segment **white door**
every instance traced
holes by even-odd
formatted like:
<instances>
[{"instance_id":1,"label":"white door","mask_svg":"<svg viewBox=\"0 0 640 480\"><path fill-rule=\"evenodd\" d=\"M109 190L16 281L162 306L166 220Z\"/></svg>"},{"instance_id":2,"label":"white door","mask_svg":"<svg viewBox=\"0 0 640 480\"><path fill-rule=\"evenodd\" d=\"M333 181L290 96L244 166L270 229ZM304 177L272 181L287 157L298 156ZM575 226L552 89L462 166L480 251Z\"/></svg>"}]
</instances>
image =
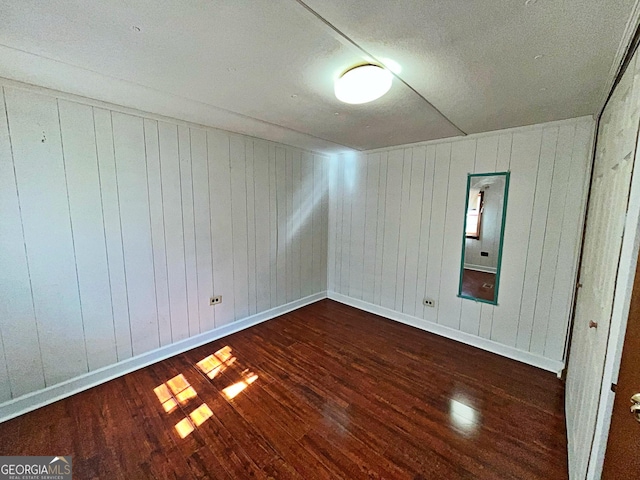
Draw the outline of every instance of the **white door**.
<instances>
[{"instance_id":1,"label":"white door","mask_svg":"<svg viewBox=\"0 0 640 480\"><path fill-rule=\"evenodd\" d=\"M618 85L601 118L596 146L596 155L586 221L585 240L580 271L572 340L570 349L566 391L566 406L569 452L569 471L571 479L585 479L587 471L595 428L616 280L635 155L640 109L640 79L634 58Z\"/></svg>"}]
</instances>

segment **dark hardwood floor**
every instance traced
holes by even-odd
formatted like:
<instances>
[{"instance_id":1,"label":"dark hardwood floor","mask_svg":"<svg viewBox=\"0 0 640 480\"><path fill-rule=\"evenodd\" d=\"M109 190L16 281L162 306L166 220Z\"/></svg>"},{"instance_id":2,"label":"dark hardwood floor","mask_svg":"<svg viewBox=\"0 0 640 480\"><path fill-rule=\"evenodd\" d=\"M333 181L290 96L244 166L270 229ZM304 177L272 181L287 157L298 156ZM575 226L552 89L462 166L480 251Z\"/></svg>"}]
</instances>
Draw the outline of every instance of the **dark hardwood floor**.
<instances>
[{"instance_id":1,"label":"dark hardwood floor","mask_svg":"<svg viewBox=\"0 0 640 480\"><path fill-rule=\"evenodd\" d=\"M73 455L74 479L113 478L239 479L260 478L335 479L383 478L392 479L566 479L567 473L562 384L555 375L330 301L324 300L291 313L153 365L0 425L0 455Z\"/></svg>"}]
</instances>

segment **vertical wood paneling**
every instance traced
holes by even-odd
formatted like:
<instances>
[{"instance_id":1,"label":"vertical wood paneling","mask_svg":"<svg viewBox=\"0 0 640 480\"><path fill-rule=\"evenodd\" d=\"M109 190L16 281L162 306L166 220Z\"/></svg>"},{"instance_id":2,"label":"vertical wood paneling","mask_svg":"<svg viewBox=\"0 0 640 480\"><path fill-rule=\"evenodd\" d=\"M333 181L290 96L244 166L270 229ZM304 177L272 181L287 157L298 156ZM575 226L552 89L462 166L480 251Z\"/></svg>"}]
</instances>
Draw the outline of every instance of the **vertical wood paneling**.
<instances>
[{"instance_id":1,"label":"vertical wood paneling","mask_svg":"<svg viewBox=\"0 0 640 480\"><path fill-rule=\"evenodd\" d=\"M242 138L235 136L230 136L231 185L231 198L233 245L233 251L235 315L235 319L243 318L249 315L248 264L247 206L246 169L245 146Z\"/></svg>"},{"instance_id":2,"label":"vertical wood paneling","mask_svg":"<svg viewBox=\"0 0 640 480\"><path fill-rule=\"evenodd\" d=\"M408 226L407 231L405 265L403 283L404 287L402 309L404 313L414 316L416 312L416 298L420 252L421 224L424 202L423 198L425 189L424 185L425 169L425 146L412 149L410 194L406 222ZM420 316L423 310L420 309Z\"/></svg>"},{"instance_id":3,"label":"vertical wood paneling","mask_svg":"<svg viewBox=\"0 0 640 480\"><path fill-rule=\"evenodd\" d=\"M256 307L258 312L265 311L271 307L271 258L270 204L270 166L269 145L264 141L254 140L254 171L255 193L255 232L256 264Z\"/></svg>"},{"instance_id":4,"label":"vertical wood paneling","mask_svg":"<svg viewBox=\"0 0 640 480\"><path fill-rule=\"evenodd\" d=\"M275 307L278 303L277 281L278 279L278 255L279 243L278 226L277 180L276 147L269 144L268 151L269 173L269 214L270 236L270 258L269 262L270 270L270 306Z\"/></svg>"},{"instance_id":5,"label":"vertical wood paneling","mask_svg":"<svg viewBox=\"0 0 640 480\"><path fill-rule=\"evenodd\" d=\"M323 192L323 159L313 155L311 159L313 200L311 212L312 232L311 244L312 250L312 291L320 291L322 288L321 284L322 268L322 252L325 234L322 219L322 206L324 197Z\"/></svg>"},{"instance_id":6,"label":"vertical wood paneling","mask_svg":"<svg viewBox=\"0 0 640 480\"><path fill-rule=\"evenodd\" d=\"M97 160L92 108L88 106L60 100L58 106L64 159L67 181L68 196L83 322L89 369L93 370L117 362L113 324L113 315L111 309L103 307L110 304L109 280Z\"/></svg>"},{"instance_id":7,"label":"vertical wood paneling","mask_svg":"<svg viewBox=\"0 0 640 480\"><path fill-rule=\"evenodd\" d=\"M277 295L276 300L276 305L281 305L286 303L287 299L287 259L286 255L287 245L287 204L286 173L287 169L286 158L286 151L282 148L276 148L276 160L275 164L276 168L275 176L276 184L276 201L277 223L276 229L277 237L277 256L276 267L277 271L276 284Z\"/></svg>"},{"instance_id":8,"label":"vertical wood paneling","mask_svg":"<svg viewBox=\"0 0 640 480\"><path fill-rule=\"evenodd\" d=\"M320 252L321 260L321 272L320 276L321 280L321 290L323 291L327 289L328 277L328 247L329 225L328 221L329 199L329 168L327 159L321 159L321 174L322 179L320 184L321 186L321 225L322 247Z\"/></svg>"},{"instance_id":9,"label":"vertical wood paneling","mask_svg":"<svg viewBox=\"0 0 640 480\"><path fill-rule=\"evenodd\" d=\"M401 194L401 201L399 223L396 276L395 281L396 286L395 301L395 309L401 311L403 306L404 284L407 245L411 222L410 214L409 210L410 206L410 196L412 180L412 149L406 148L403 153L402 179Z\"/></svg>"},{"instance_id":10,"label":"vertical wood paneling","mask_svg":"<svg viewBox=\"0 0 640 480\"><path fill-rule=\"evenodd\" d=\"M532 234L529 239L522 300L520 310L516 347L527 351L529 348L540 277L544 240L544 233L546 228L556 148L558 139L558 127L543 130L539 164L538 168L533 212L531 218L531 230Z\"/></svg>"},{"instance_id":11,"label":"vertical wood paneling","mask_svg":"<svg viewBox=\"0 0 640 480\"><path fill-rule=\"evenodd\" d=\"M366 164L367 176L365 200L364 246L363 273L363 284L362 299L373 304L374 300L376 253L377 244L376 239L378 223L378 209L379 196L380 154L373 154L366 157Z\"/></svg>"},{"instance_id":12,"label":"vertical wood paneling","mask_svg":"<svg viewBox=\"0 0 640 480\"><path fill-rule=\"evenodd\" d=\"M427 276L429 269L429 259L431 231L431 215L433 202L435 159L436 150L435 146L429 146L419 153L415 152L419 159L424 159L425 163L422 196L422 211L420 223L419 251L416 283L415 310L415 317L424 318L425 314L425 307L423 303L424 299L427 295L426 288Z\"/></svg>"},{"instance_id":13,"label":"vertical wood paneling","mask_svg":"<svg viewBox=\"0 0 640 480\"><path fill-rule=\"evenodd\" d=\"M350 272L348 290L348 295L354 298L361 299L363 294L363 268L365 252L364 249L365 240L366 186L367 178L366 157L359 156L354 159L354 173L351 209L351 229L349 251L349 270Z\"/></svg>"},{"instance_id":14,"label":"vertical wood paneling","mask_svg":"<svg viewBox=\"0 0 640 480\"><path fill-rule=\"evenodd\" d=\"M286 148L284 154L284 176L283 180L284 186L284 228L283 232L284 236L284 243L283 247L284 255L284 283L285 287L284 302L289 302L293 295L293 268L294 264L293 257L293 213L294 209L293 202L293 153L291 149Z\"/></svg>"},{"instance_id":15,"label":"vertical wood paneling","mask_svg":"<svg viewBox=\"0 0 640 480\"><path fill-rule=\"evenodd\" d=\"M158 125L161 183L164 210L164 230L166 249L166 259L168 276L171 329L171 338L173 342L187 338L189 326L188 319L187 288L186 279L183 216L180 206L182 201L180 168L178 147L177 126L159 121Z\"/></svg>"},{"instance_id":16,"label":"vertical wood paneling","mask_svg":"<svg viewBox=\"0 0 640 480\"><path fill-rule=\"evenodd\" d=\"M477 141L474 169L474 173L490 173L498 171L497 168L497 163L499 139L499 136L489 136L480 138Z\"/></svg>"},{"instance_id":17,"label":"vertical wood paneling","mask_svg":"<svg viewBox=\"0 0 640 480\"><path fill-rule=\"evenodd\" d=\"M122 230L115 160L111 113L106 110L94 108L94 114L96 145L102 198L102 206L104 222L111 296L111 308L113 313L117 358L120 361L133 356L132 346L128 295L126 285L126 275L124 263L124 253L122 239Z\"/></svg>"},{"instance_id":18,"label":"vertical wood paneling","mask_svg":"<svg viewBox=\"0 0 640 480\"><path fill-rule=\"evenodd\" d=\"M25 242L39 338L47 340L40 342L46 385L51 385L74 377L88 370L70 217L56 99L21 90L5 88L6 102Z\"/></svg>"},{"instance_id":19,"label":"vertical wood paneling","mask_svg":"<svg viewBox=\"0 0 640 480\"><path fill-rule=\"evenodd\" d=\"M210 205L210 176L206 134L204 130L192 128L190 132L193 187L196 260L199 321L199 329L202 333L215 328L215 308L209 305L209 298L215 294L213 284L212 253L212 246L211 242L212 228Z\"/></svg>"},{"instance_id":20,"label":"vertical wood paneling","mask_svg":"<svg viewBox=\"0 0 640 480\"><path fill-rule=\"evenodd\" d=\"M0 361L5 363L0 372L0 398L4 401L44 387L45 383L44 373L40 349L38 327L35 316L29 268L27 261L18 193L12 155L12 150L3 95L0 99L0 281L0 330L3 354Z\"/></svg>"},{"instance_id":21,"label":"vertical wood paneling","mask_svg":"<svg viewBox=\"0 0 640 480\"><path fill-rule=\"evenodd\" d=\"M164 208L162 194L162 178L160 164L158 130L157 121L144 119L144 130L149 201L155 282L156 300L156 307L158 318L158 325L160 345L166 345L171 343L171 315L169 299L169 287L167 270L164 216Z\"/></svg>"},{"instance_id":22,"label":"vertical wood paneling","mask_svg":"<svg viewBox=\"0 0 640 480\"><path fill-rule=\"evenodd\" d=\"M301 158L300 151L292 150L291 173L292 176L290 182L291 188L290 201L291 199L290 223L289 239L288 244L291 250L290 260L291 262L291 285L289 301L300 297L301 263L302 218L301 185Z\"/></svg>"},{"instance_id":23,"label":"vertical wood paneling","mask_svg":"<svg viewBox=\"0 0 640 480\"><path fill-rule=\"evenodd\" d=\"M446 207L448 194L448 184L451 155L451 144L443 143L436 146L433 191L431 208L430 241L429 245L428 262L429 268L426 275L426 297L436 301L435 307L425 307L424 312L424 318L437 324L440 307L440 275L442 267Z\"/></svg>"},{"instance_id":24,"label":"vertical wood paneling","mask_svg":"<svg viewBox=\"0 0 640 480\"><path fill-rule=\"evenodd\" d=\"M523 294L524 278L526 266L526 248L528 248L531 230L531 218L533 211L533 201L535 193L535 181L540 153L542 134L541 129L528 132L518 132L513 135L511 160L510 165L511 173L504 240L502 269L501 271L498 303L500 307L494 311L491 339L510 346L516 346L518 318Z\"/></svg>"},{"instance_id":25,"label":"vertical wood paneling","mask_svg":"<svg viewBox=\"0 0 640 480\"><path fill-rule=\"evenodd\" d=\"M333 268L332 281L332 290L340 292L340 286L341 266L343 242L342 235L344 226L342 209L343 210L344 177L345 173L343 158L334 158L332 162L333 164L333 174L332 183L333 187L332 196L333 207L335 222L335 228L332 234L334 242L333 257L328 259L328 262L331 262Z\"/></svg>"},{"instance_id":26,"label":"vertical wood paneling","mask_svg":"<svg viewBox=\"0 0 640 480\"><path fill-rule=\"evenodd\" d=\"M114 149L116 162L116 176L118 185L126 277L129 302L131 333L133 354L136 355L159 347L159 343L153 263L148 197L144 135L142 118L113 112Z\"/></svg>"},{"instance_id":27,"label":"vertical wood paneling","mask_svg":"<svg viewBox=\"0 0 640 480\"><path fill-rule=\"evenodd\" d=\"M247 212L247 231L248 247L247 251L248 291L248 298L249 314L252 315L257 312L256 273L256 250L255 189L254 160L254 143L252 139L246 139L245 144L246 174L246 190Z\"/></svg>"},{"instance_id":28,"label":"vertical wood paneling","mask_svg":"<svg viewBox=\"0 0 640 480\"><path fill-rule=\"evenodd\" d=\"M571 162L568 192L581 192L574 195L567 195L565 200L562 230L559 247L560 252L576 251L581 241L582 223L580 215L570 215L565 212L579 212L585 204L588 178L590 171L589 164L582 160L590 154L593 130L586 124L576 125ZM573 297L577 266L573 258L567 255L559 255L557 272L555 280L549 321L545 338L545 344L543 355L548 358L559 360L563 358L566 338L568 333L569 318L562 314L571 308Z\"/></svg>"},{"instance_id":29,"label":"vertical wood paneling","mask_svg":"<svg viewBox=\"0 0 640 480\"><path fill-rule=\"evenodd\" d=\"M215 312L216 328L234 321L235 317L234 306L235 304L232 223L231 192L231 175L229 151L229 138L226 134L216 131L207 131L207 141L209 152L210 176L212 216L212 235L215 295L222 295L222 303L215 307Z\"/></svg>"},{"instance_id":30,"label":"vertical wood paneling","mask_svg":"<svg viewBox=\"0 0 640 480\"><path fill-rule=\"evenodd\" d=\"M366 160L351 163L351 154L335 159L335 182L329 232L335 242L329 252L329 264L334 266L332 290L351 297L458 330L557 361L562 361L572 297L589 162L589 141L594 124L584 118L558 124L542 125L418 147L402 147L366 154ZM511 171L501 279L497 306L457 298L467 173L486 173L495 171ZM435 308L425 307L422 302L425 297L435 300Z\"/></svg>"},{"instance_id":31,"label":"vertical wood paneling","mask_svg":"<svg viewBox=\"0 0 640 480\"><path fill-rule=\"evenodd\" d=\"M327 291L336 291L335 284L335 265L337 242L336 233L340 227L337 217L337 175L339 168L337 164L337 158L335 155L330 157L328 164L328 178L329 200L328 223L330 232L328 232L328 249L327 254L328 258L327 267Z\"/></svg>"},{"instance_id":32,"label":"vertical wood paneling","mask_svg":"<svg viewBox=\"0 0 640 480\"><path fill-rule=\"evenodd\" d=\"M340 292L344 294L348 295L351 272L350 267L350 255L352 222L352 204L357 172L357 159L355 155L349 155L344 159L345 170L342 185L342 219L343 223L342 236L342 252L339 284Z\"/></svg>"},{"instance_id":33,"label":"vertical wood paneling","mask_svg":"<svg viewBox=\"0 0 640 480\"><path fill-rule=\"evenodd\" d=\"M575 126L571 125L560 128L554 166L548 215L544 237L544 243L537 297L530 343L530 351L543 354L553 294L554 282L557 270L564 206L571 173L571 159Z\"/></svg>"},{"instance_id":34,"label":"vertical wood paneling","mask_svg":"<svg viewBox=\"0 0 640 480\"><path fill-rule=\"evenodd\" d=\"M395 306L397 283L397 272L401 209L404 156L404 150L394 150L389 152L387 172L385 212L384 220L385 226L383 243L381 305L394 310Z\"/></svg>"},{"instance_id":35,"label":"vertical wood paneling","mask_svg":"<svg viewBox=\"0 0 640 480\"><path fill-rule=\"evenodd\" d=\"M182 216L183 220L185 269L187 292L188 335L192 336L200 333L199 317L198 288L197 284L195 230L192 173L191 142L189 129L184 126L178 126L178 135L179 166L180 174Z\"/></svg>"},{"instance_id":36,"label":"vertical wood paneling","mask_svg":"<svg viewBox=\"0 0 640 480\"><path fill-rule=\"evenodd\" d=\"M464 209L466 194L466 186L467 174L473 171L475 159L476 143L475 138L454 143L451 149L451 158L448 183L447 201L442 258L440 293L441 292L438 323L457 329L461 329L461 318L462 300L457 297L459 282L459 268L452 268L453 265L461 265L461 241L464 225Z\"/></svg>"},{"instance_id":37,"label":"vertical wood paneling","mask_svg":"<svg viewBox=\"0 0 640 480\"><path fill-rule=\"evenodd\" d=\"M319 203L316 203L314 184L314 170L313 155L308 152L303 152L301 163L301 181L299 187L301 207L300 222L301 220L301 263L300 296L305 297L313 293L314 289L313 256L313 216L314 210L321 209ZM317 241L321 241L320 237Z\"/></svg>"},{"instance_id":38,"label":"vertical wood paneling","mask_svg":"<svg viewBox=\"0 0 640 480\"><path fill-rule=\"evenodd\" d=\"M8 88L0 103L0 282L0 403L228 323L326 289L327 278L328 202L328 165L325 157L238 135L111 111L24 89ZM223 303L210 307L209 296L223 295Z\"/></svg>"},{"instance_id":39,"label":"vertical wood paneling","mask_svg":"<svg viewBox=\"0 0 640 480\"><path fill-rule=\"evenodd\" d=\"M9 368L6 351L4 346L5 338L9 339L14 332L9 333L12 328L12 321L23 318L26 311L28 315L25 323L31 323L35 342L30 343L37 348L38 356L31 353L30 357L40 360L35 320L33 313L31 291L28 275L18 200L4 99L4 91L0 89L0 215L1 220L0 225L0 285L13 285L18 293L16 301L12 301L8 288L0 288L0 403L10 400L12 395ZM42 374L42 365L31 374L35 377L36 388L42 388L44 384L44 378ZM22 307L22 312L16 307Z\"/></svg>"}]
</instances>

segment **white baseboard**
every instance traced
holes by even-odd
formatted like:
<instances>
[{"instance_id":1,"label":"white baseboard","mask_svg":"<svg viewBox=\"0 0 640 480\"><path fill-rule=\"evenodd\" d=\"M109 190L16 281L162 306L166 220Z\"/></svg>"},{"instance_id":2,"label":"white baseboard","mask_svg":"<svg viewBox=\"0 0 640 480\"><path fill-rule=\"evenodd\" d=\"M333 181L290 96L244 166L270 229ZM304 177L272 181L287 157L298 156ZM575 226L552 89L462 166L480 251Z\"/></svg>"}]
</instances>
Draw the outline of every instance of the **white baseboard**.
<instances>
[{"instance_id":1,"label":"white baseboard","mask_svg":"<svg viewBox=\"0 0 640 480\"><path fill-rule=\"evenodd\" d=\"M463 269L467 269L486 273L495 274L497 273L497 269L493 267L490 267L472 264L465 264Z\"/></svg>"},{"instance_id":2,"label":"white baseboard","mask_svg":"<svg viewBox=\"0 0 640 480\"><path fill-rule=\"evenodd\" d=\"M152 364L253 326L328 297L326 292L320 292L289 303L248 317L206 332L102 368L82 375L66 381L22 396L4 403L0 405L0 423L106 382Z\"/></svg>"},{"instance_id":3,"label":"white baseboard","mask_svg":"<svg viewBox=\"0 0 640 480\"><path fill-rule=\"evenodd\" d=\"M558 374L564 369L564 363L537 355L454 329L402 313L334 292L328 292L328 298L353 307L433 333L475 347L521 362Z\"/></svg>"}]
</instances>

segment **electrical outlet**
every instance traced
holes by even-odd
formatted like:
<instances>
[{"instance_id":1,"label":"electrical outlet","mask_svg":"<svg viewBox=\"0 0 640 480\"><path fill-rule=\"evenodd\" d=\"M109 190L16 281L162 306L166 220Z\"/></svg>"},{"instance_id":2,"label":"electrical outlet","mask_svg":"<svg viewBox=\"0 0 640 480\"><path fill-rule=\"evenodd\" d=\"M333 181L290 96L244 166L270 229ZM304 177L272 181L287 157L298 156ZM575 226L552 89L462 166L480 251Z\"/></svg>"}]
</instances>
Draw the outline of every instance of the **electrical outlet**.
<instances>
[{"instance_id":1,"label":"electrical outlet","mask_svg":"<svg viewBox=\"0 0 640 480\"><path fill-rule=\"evenodd\" d=\"M214 296L210 297L210 305L216 305L222 303L222 295L217 295L219 296Z\"/></svg>"},{"instance_id":2,"label":"electrical outlet","mask_svg":"<svg viewBox=\"0 0 640 480\"><path fill-rule=\"evenodd\" d=\"M435 307L435 302L433 299L425 298L424 297L423 304L426 306L431 307Z\"/></svg>"}]
</instances>

